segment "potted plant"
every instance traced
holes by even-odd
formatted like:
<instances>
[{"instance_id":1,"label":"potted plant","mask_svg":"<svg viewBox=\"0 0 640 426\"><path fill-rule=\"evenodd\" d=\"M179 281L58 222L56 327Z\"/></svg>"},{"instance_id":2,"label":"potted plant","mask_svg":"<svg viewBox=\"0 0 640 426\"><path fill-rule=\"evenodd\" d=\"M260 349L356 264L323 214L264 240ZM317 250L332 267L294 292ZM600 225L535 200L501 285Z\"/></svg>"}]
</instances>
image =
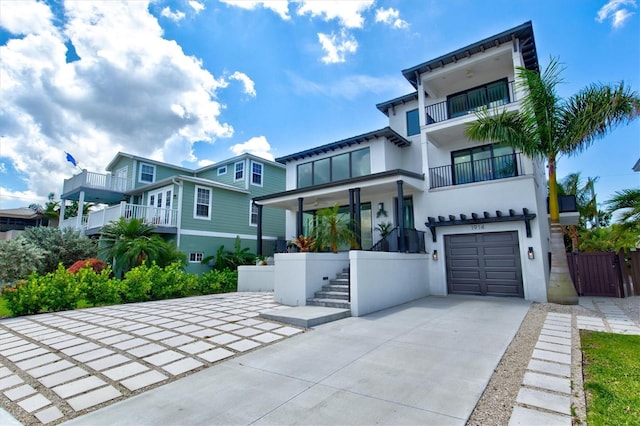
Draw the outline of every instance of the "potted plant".
<instances>
[{"instance_id":1,"label":"potted plant","mask_svg":"<svg viewBox=\"0 0 640 426\"><path fill-rule=\"evenodd\" d=\"M314 236L308 236L300 235L292 239L291 244L297 248L299 252L310 252L316 249L316 242Z\"/></svg>"},{"instance_id":2,"label":"potted plant","mask_svg":"<svg viewBox=\"0 0 640 426\"><path fill-rule=\"evenodd\" d=\"M381 241L381 251L389 252L389 242L386 238L393 229L393 224L389 222L381 222L376 226L375 230L380 233Z\"/></svg>"}]
</instances>

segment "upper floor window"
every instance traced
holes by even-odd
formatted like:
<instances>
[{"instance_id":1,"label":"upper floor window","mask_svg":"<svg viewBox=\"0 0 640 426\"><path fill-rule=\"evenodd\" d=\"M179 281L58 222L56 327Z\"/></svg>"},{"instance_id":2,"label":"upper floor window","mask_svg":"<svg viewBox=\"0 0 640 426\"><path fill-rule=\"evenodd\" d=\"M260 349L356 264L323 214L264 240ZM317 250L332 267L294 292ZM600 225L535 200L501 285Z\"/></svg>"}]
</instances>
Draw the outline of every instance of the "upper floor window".
<instances>
[{"instance_id":1,"label":"upper floor window","mask_svg":"<svg viewBox=\"0 0 640 426\"><path fill-rule=\"evenodd\" d=\"M257 162L251 161L252 168L251 183L255 185L262 186L263 182L263 164Z\"/></svg>"},{"instance_id":2,"label":"upper floor window","mask_svg":"<svg viewBox=\"0 0 640 426\"><path fill-rule=\"evenodd\" d=\"M491 108L509 103L509 92L507 78L488 84L470 89L466 91L449 96L447 100L448 108L449 118L453 118L471 113L484 107Z\"/></svg>"},{"instance_id":3,"label":"upper floor window","mask_svg":"<svg viewBox=\"0 0 640 426\"><path fill-rule=\"evenodd\" d=\"M326 183L333 182L355 177L371 174L370 155L369 147L358 150L349 152L329 157L298 165L297 168L297 187L299 188Z\"/></svg>"},{"instance_id":4,"label":"upper floor window","mask_svg":"<svg viewBox=\"0 0 640 426\"><path fill-rule=\"evenodd\" d=\"M406 114L407 135L410 136L415 135L420 133L419 114L418 108L410 111L409 110Z\"/></svg>"},{"instance_id":5,"label":"upper floor window","mask_svg":"<svg viewBox=\"0 0 640 426\"><path fill-rule=\"evenodd\" d=\"M244 162L236 162L234 166L235 173L234 177L234 181L238 181L244 179Z\"/></svg>"},{"instance_id":6,"label":"upper floor window","mask_svg":"<svg viewBox=\"0 0 640 426\"><path fill-rule=\"evenodd\" d=\"M194 211L194 218L203 219L211 219L211 189L202 187L196 186L195 190Z\"/></svg>"},{"instance_id":7,"label":"upper floor window","mask_svg":"<svg viewBox=\"0 0 640 426\"><path fill-rule=\"evenodd\" d=\"M513 148L507 145L493 144L452 152L453 180L454 185L498 179L510 177L518 176L518 170L515 152Z\"/></svg>"},{"instance_id":8,"label":"upper floor window","mask_svg":"<svg viewBox=\"0 0 640 426\"><path fill-rule=\"evenodd\" d=\"M146 183L150 183L155 181L155 166L147 164L140 164L140 170L139 181L142 182Z\"/></svg>"},{"instance_id":9,"label":"upper floor window","mask_svg":"<svg viewBox=\"0 0 640 426\"><path fill-rule=\"evenodd\" d=\"M218 176L225 175L227 172L227 166L225 165L226 166L222 166L217 169L217 174Z\"/></svg>"}]
</instances>

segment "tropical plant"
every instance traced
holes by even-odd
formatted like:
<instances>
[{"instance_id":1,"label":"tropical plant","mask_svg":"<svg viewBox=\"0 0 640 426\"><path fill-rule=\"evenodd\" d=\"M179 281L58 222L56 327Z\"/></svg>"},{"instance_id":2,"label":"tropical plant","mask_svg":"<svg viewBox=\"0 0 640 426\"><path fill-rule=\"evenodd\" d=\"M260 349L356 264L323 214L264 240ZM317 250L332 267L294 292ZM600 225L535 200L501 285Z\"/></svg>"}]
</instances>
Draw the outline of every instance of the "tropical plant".
<instances>
[{"instance_id":1,"label":"tropical plant","mask_svg":"<svg viewBox=\"0 0 640 426\"><path fill-rule=\"evenodd\" d=\"M380 237L383 238L387 236L391 231L393 228L393 224L389 222L381 222L374 228L380 233Z\"/></svg>"},{"instance_id":2,"label":"tropical plant","mask_svg":"<svg viewBox=\"0 0 640 426\"><path fill-rule=\"evenodd\" d=\"M99 243L99 255L104 260L111 263L116 277L120 277L134 267L144 264L148 266L157 261L162 268L171 262L171 252L178 253L170 245L157 234L153 234L154 227L137 218L127 219L121 218L116 222L111 222L103 227Z\"/></svg>"},{"instance_id":3,"label":"tropical plant","mask_svg":"<svg viewBox=\"0 0 640 426\"><path fill-rule=\"evenodd\" d=\"M300 235L292 239L291 244L295 247L301 252L310 252L315 250L316 244L315 237L312 235L308 236Z\"/></svg>"},{"instance_id":4,"label":"tropical plant","mask_svg":"<svg viewBox=\"0 0 640 426\"><path fill-rule=\"evenodd\" d=\"M358 248L358 240L356 232L354 232L347 214L341 213L339 204L336 204L332 207L319 210L316 217L316 223L312 232L316 242L316 250L323 251L328 250L336 254L341 245L348 245L354 248Z\"/></svg>"},{"instance_id":5,"label":"tropical plant","mask_svg":"<svg viewBox=\"0 0 640 426\"><path fill-rule=\"evenodd\" d=\"M237 235L234 244L234 251L225 250L223 245L219 246L215 255L207 256L202 259L202 263L207 264L213 261L213 268L219 271L225 270L226 269L237 270L238 266L255 264L256 259L256 255L250 252L248 247L242 247L242 243L240 237Z\"/></svg>"},{"instance_id":6,"label":"tropical plant","mask_svg":"<svg viewBox=\"0 0 640 426\"><path fill-rule=\"evenodd\" d=\"M521 109L517 112L504 111L495 114L485 108L477 113L477 121L468 124L466 133L472 140L485 141L507 144L534 158L546 158L548 168L549 188L549 208L551 223L551 239L552 263L547 298L549 302L565 304L578 304L578 298L571 280L566 258L562 227L559 221L558 194L556 174L557 161L560 156L576 154L586 149L596 140L602 138L619 124L630 122L640 116L640 97L622 82L615 85L591 84L566 100L559 97L555 88L562 82L560 74L563 70L556 58L552 58L542 74L525 68L517 68L518 87L527 93L521 101Z\"/></svg>"},{"instance_id":7,"label":"tropical plant","mask_svg":"<svg viewBox=\"0 0 640 426\"><path fill-rule=\"evenodd\" d=\"M63 229L51 227L32 227L26 229L20 237L29 243L41 249L44 253L41 264L37 271L41 275L56 271L60 262L66 269L78 260L92 258L97 256L97 246L95 241L85 236L79 231L68 228Z\"/></svg>"},{"instance_id":8,"label":"tropical plant","mask_svg":"<svg viewBox=\"0 0 640 426\"><path fill-rule=\"evenodd\" d=\"M567 175L558 185L558 193L561 195L574 195L576 200L576 206L579 216L578 223L567 226L565 236L568 237L573 251L578 251L578 241L580 231L589 228L600 225L599 214L597 207L595 192L595 184L599 178L587 178L586 183L583 180L579 172ZM567 242L565 238L565 246L567 246Z\"/></svg>"},{"instance_id":9,"label":"tropical plant","mask_svg":"<svg viewBox=\"0 0 640 426\"><path fill-rule=\"evenodd\" d=\"M579 250L583 252L614 251L633 249L640 244L640 230L630 228L616 223L606 227L601 227L582 230L580 236Z\"/></svg>"},{"instance_id":10,"label":"tropical plant","mask_svg":"<svg viewBox=\"0 0 640 426\"><path fill-rule=\"evenodd\" d=\"M626 189L615 192L614 197L604 203L608 206L608 212L613 213L622 210L621 215L621 222L624 226L632 228L634 227L638 227L640 223L640 189Z\"/></svg>"},{"instance_id":11,"label":"tropical plant","mask_svg":"<svg viewBox=\"0 0 640 426\"><path fill-rule=\"evenodd\" d=\"M4 283L11 283L18 280L25 279L32 273L37 271L41 268L42 262L45 256L45 251L29 242L23 238L16 238L16 239L5 241L0 241L0 285Z\"/></svg>"},{"instance_id":12,"label":"tropical plant","mask_svg":"<svg viewBox=\"0 0 640 426\"><path fill-rule=\"evenodd\" d=\"M73 217L77 217L79 210L79 203L77 200L73 200L70 205L65 205L65 210L64 219L68 219ZM95 203L84 202L82 208L82 214L87 215L92 207L95 206Z\"/></svg>"}]
</instances>

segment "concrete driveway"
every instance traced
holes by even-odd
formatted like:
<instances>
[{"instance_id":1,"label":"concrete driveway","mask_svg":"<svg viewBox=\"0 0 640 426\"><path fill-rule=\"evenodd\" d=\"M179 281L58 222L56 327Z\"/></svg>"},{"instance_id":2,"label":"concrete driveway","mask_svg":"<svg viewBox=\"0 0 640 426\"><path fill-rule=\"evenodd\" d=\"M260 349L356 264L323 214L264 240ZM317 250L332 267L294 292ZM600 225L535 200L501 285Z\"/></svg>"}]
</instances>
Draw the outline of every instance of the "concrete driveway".
<instances>
[{"instance_id":1,"label":"concrete driveway","mask_svg":"<svg viewBox=\"0 0 640 426\"><path fill-rule=\"evenodd\" d=\"M189 425L208 424L414 424L463 425L471 413L508 345L514 336L529 308L529 303L519 299L462 297L450 296L445 298L431 297L359 318L350 318L319 326L314 329L253 352L233 358L188 376L76 418L66 423L72 425Z\"/></svg>"},{"instance_id":2,"label":"concrete driveway","mask_svg":"<svg viewBox=\"0 0 640 426\"><path fill-rule=\"evenodd\" d=\"M272 293L232 293L197 297L69 311L0 320L0 425L16 424L14 417L26 424L59 422L124 399L197 372L226 359L302 332L302 329L259 318L259 313L283 307L273 302ZM131 419L128 414L121 421Z\"/></svg>"}]
</instances>

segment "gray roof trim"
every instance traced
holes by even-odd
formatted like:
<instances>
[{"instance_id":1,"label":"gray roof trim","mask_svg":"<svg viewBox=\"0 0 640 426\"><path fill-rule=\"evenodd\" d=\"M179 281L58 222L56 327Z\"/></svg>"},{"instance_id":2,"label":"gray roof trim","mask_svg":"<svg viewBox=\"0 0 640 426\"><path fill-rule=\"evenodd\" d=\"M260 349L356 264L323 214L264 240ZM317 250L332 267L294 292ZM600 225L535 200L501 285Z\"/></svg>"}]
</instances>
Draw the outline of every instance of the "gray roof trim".
<instances>
[{"instance_id":1,"label":"gray roof trim","mask_svg":"<svg viewBox=\"0 0 640 426\"><path fill-rule=\"evenodd\" d=\"M395 169L373 174L332 182L285 191L257 197L252 199L257 202L292 195L303 194L307 192L330 188L347 184L356 184L362 182L370 181L391 176L404 176L421 180L424 180L424 174L421 174L401 169Z\"/></svg>"},{"instance_id":2,"label":"gray roof trim","mask_svg":"<svg viewBox=\"0 0 640 426\"><path fill-rule=\"evenodd\" d=\"M233 186L208 179L182 175L178 175L170 177L161 180L126 192L126 194L131 195L140 194L155 189L174 184L174 181L181 181L190 182L201 185L221 189L242 193L249 193L249 191L243 188Z\"/></svg>"},{"instance_id":3,"label":"gray roof trim","mask_svg":"<svg viewBox=\"0 0 640 426\"><path fill-rule=\"evenodd\" d=\"M388 112L389 108L405 104L406 103L414 101L418 101L418 92L414 92L409 94L398 97L394 99L376 104L376 108L383 113L388 116Z\"/></svg>"},{"instance_id":4,"label":"gray roof trim","mask_svg":"<svg viewBox=\"0 0 640 426\"><path fill-rule=\"evenodd\" d=\"M406 79L417 89L417 84L416 73L421 74L443 66L499 45L510 42L514 39L519 39L523 57L525 68L539 72L539 65L531 20L523 24L503 32L484 39L416 66L403 70L402 72Z\"/></svg>"},{"instance_id":5,"label":"gray roof trim","mask_svg":"<svg viewBox=\"0 0 640 426\"><path fill-rule=\"evenodd\" d=\"M193 173L193 170L188 169L183 167L159 161L154 160L147 158L121 152L118 152L110 162L105 168L105 170L110 171L113 167L117 161L118 157L124 157L128 158L142 162L152 164L154 165L167 167L189 173Z\"/></svg>"},{"instance_id":6,"label":"gray roof trim","mask_svg":"<svg viewBox=\"0 0 640 426\"><path fill-rule=\"evenodd\" d=\"M328 144L313 148L276 159L277 162L284 164L290 161L293 161L341 149L354 145L359 144L382 137L386 138L392 143L400 147L406 147L411 145L411 142L394 131L389 127L384 128Z\"/></svg>"}]
</instances>

